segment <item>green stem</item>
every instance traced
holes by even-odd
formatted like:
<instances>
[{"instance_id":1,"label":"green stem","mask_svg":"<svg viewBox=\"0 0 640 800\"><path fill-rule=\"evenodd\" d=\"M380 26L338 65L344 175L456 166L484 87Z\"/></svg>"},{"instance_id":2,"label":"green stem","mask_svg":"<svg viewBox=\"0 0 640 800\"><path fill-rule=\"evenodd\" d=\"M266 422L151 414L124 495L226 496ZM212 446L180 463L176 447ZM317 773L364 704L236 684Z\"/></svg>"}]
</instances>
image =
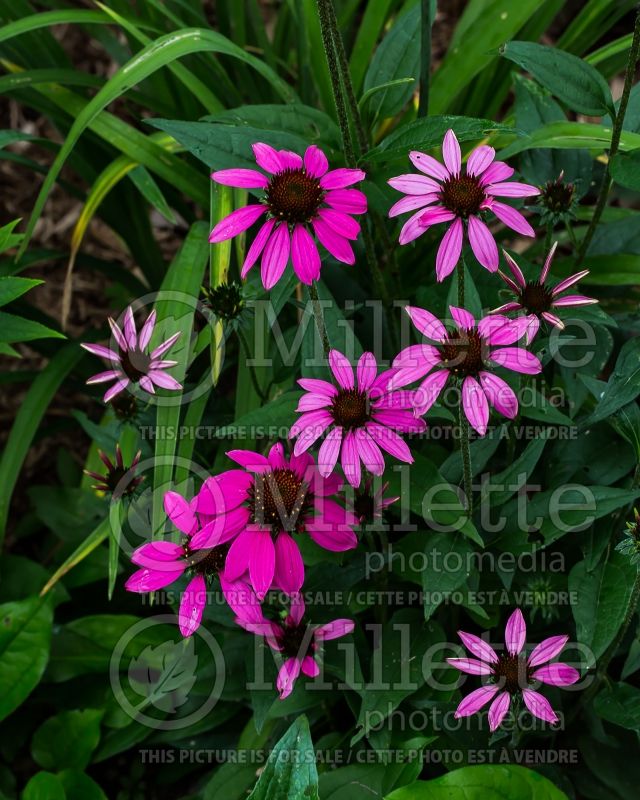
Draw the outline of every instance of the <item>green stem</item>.
<instances>
[{"instance_id":1,"label":"green stem","mask_svg":"<svg viewBox=\"0 0 640 800\"><path fill-rule=\"evenodd\" d=\"M324 317L321 304L318 295L316 283L313 281L309 287L309 292L312 302L315 321L319 336L322 343L325 357L328 357L331 348L324 320Z\"/></svg>"},{"instance_id":2,"label":"green stem","mask_svg":"<svg viewBox=\"0 0 640 800\"><path fill-rule=\"evenodd\" d=\"M640 49L640 7L637 8L632 42L629 52L623 90L620 101L618 112L615 118L608 158L597 203L591 221L581 245L576 262L576 266L580 265L583 261L607 202L608 196L612 184L610 170L611 161L617 153L630 94L634 79L636 65Z\"/></svg>"},{"instance_id":3,"label":"green stem","mask_svg":"<svg viewBox=\"0 0 640 800\"><path fill-rule=\"evenodd\" d=\"M550 223L548 223L546 229L544 247L544 253L547 254L551 247L553 231L553 225Z\"/></svg>"},{"instance_id":4,"label":"green stem","mask_svg":"<svg viewBox=\"0 0 640 800\"><path fill-rule=\"evenodd\" d=\"M419 98L418 117L423 117L428 116L431 61L432 35L431 0L421 0L421 54L420 77L420 91Z\"/></svg>"},{"instance_id":5,"label":"green stem","mask_svg":"<svg viewBox=\"0 0 640 800\"><path fill-rule=\"evenodd\" d=\"M470 517L473 509L471 456L470 449L470 437L469 424L464 412L461 393L462 391L462 382L459 386L460 391L459 410L460 444L461 455L463 467L463 479L464 491L467 502L467 513ZM463 260L459 262L457 269L458 289L458 306L464 309L465 301L465 266Z\"/></svg>"},{"instance_id":6,"label":"green stem","mask_svg":"<svg viewBox=\"0 0 640 800\"><path fill-rule=\"evenodd\" d=\"M239 326L236 331L241 344L241 349L244 350L247 363L248 369L254 389L256 393L262 402L267 398L259 383L254 366L250 364L248 360L250 357L251 351L245 336Z\"/></svg>"}]
</instances>

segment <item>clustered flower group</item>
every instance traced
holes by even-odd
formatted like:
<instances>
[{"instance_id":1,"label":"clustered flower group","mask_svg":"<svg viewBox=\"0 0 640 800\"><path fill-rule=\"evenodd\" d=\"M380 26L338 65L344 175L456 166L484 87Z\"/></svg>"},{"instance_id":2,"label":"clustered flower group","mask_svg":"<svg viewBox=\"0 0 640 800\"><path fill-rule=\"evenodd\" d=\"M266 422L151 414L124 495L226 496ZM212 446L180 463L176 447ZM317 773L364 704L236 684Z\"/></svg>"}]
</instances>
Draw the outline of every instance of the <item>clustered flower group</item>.
<instances>
[{"instance_id":1,"label":"clustered flower group","mask_svg":"<svg viewBox=\"0 0 640 800\"><path fill-rule=\"evenodd\" d=\"M390 186L405 194L389 211L390 218L412 212L400 231L399 244L408 245L436 225L446 225L435 259L436 279L442 282L460 263L465 237L480 265L503 279L514 298L478 321L465 307L449 306L450 318L441 320L427 309L409 306L405 310L421 340L397 353L389 368L380 370L374 354L363 352L355 368L346 356L334 348L327 354L331 380L300 378L302 392L289 433L290 451L278 442L266 454L236 449L226 454L237 466L207 479L193 499L169 491L164 498L165 512L181 536L147 542L134 551L132 561L139 568L125 583L128 591L152 593L188 576L177 617L182 635L191 636L201 623L209 591L218 584L239 625L262 638L282 658L276 688L286 698L300 673L314 678L319 672L318 651L323 641L351 633L354 622L341 618L321 625L308 625L301 593L306 573L299 543L307 538L326 551L341 552L358 546L357 526L378 519L394 499L372 489L373 476L383 476L387 456L412 464L413 458L407 437L426 430L425 416L448 384L459 390L461 407L470 426L482 437L487 433L491 408L511 420L518 413L518 399L509 381L509 373L535 375L543 370L539 358L527 349L543 323L562 328L558 309L596 302L584 296L562 294L587 274L584 270L550 287L547 280L556 245L551 249L538 280L528 282L512 255L503 252L510 276L499 270L499 249L487 223L493 218L519 234L536 235L522 212L502 200L538 196L539 188L512 180L513 168L495 158L494 148L484 144L471 151L463 167L461 147L452 129L443 138L442 161L415 150L408 157L418 171L389 179ZM356 185L366 177L361 169L331 169L323 150L312 144L303 155L256 142L252 147L258 169L231 168L213 172L212 179L219 184L248 190L256 199L220 220L209 235L214 245L244 233L261 221L240 269L243 279L259 259L262 283L268 291L281 279L289 263L302 283L310 285L321 277L320 245L338 261L352 265L362 224L355 218L367 212L367 197ZM458 707L457 716L467 716L492 700L489 716L491 731L501 723L517 693L531 712L551 723L557 720L547 701L531 687L536 681L560 686L575 682L579 674L566 664L546 664L566 645L566 637L547 638L524 661L525 623L518 609L507 623L506 652L501 656L476 635L459 634L476 659L452 659L449 664L461 671L489 677L491 682L472 693ZM178 362L161 360L178 338L178 332L149 351L156 318L154 310L138 333L131 307L125 312L123 330L110 319L115 346L82 345L109 362L112 368L89 379L88 383L114 382L103 398L106 403L125 390L182 389L167 371ZM287 595L286 616L270 620L266 598L271 589ZM356 494L351 504L345 503L338 466Z\"/></svg>"}]
</instances>

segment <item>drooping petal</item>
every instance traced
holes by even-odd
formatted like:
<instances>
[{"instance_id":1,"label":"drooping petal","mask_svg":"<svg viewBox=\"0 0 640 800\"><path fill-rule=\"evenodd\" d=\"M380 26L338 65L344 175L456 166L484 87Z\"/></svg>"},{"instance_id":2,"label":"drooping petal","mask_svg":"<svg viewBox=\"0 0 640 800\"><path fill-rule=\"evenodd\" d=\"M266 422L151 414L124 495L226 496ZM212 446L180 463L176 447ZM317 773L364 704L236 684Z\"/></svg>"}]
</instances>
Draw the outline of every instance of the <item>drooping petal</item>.
<instances>
[{"instance_id":1,"label":"drooping petal","mask_svg":"<svg viewBox=\"0 0 640 800\"><path fill-rule=\"evenodd\" d=\"M304 225L296 224L293 233L291 243L291 252L293 268L297 276L304 284L309 285L314 281L319 279L321 266L320 256L315 241Z\"/></svg>"},{"instance_id":2,"label":"drooping petal","mask_svg":"<svg viewBox=\"0 0 640 800\"><path fill-rule=\"evenodd\" d=\"M260 218L266 211L266 206L254 204L239 208L231 213L216 224L209 237L209 243L218 243L234 237L246 230Z\"/></svg>"},{"instance_id":3,"label":"drooping petal","mask_svg":"<svg viewBox=\"0 0 640 800\"><path fill-rule=\"evenodd\" d=\"M483 339L489 344L494 346L499 345L506 345L515 343L522 337L524 328L520 323L505 316L496 313L485 317L478 323L478 332Z\"/></svg>"},{"instance_id":4,"label":"drooping petal","mask_svg":"<svg viewBox=\"0 0 640 800\"><path fill-rule=\"evenodd\" d=\"M480 145L473 150L470 154L467 161L466 170L468 175L478 176L485 172L490 165L494 161L495 155L495 149L487 145Z\"/></svg>"},{"instance_id":5,"label":"drooping petal","mask_svg":"<svg viewBox=\"0 0 640 800\"><path fill-rule=\"evenodd\" d=\"M511 388L503 379L491 373L485 371L481 371L478 376L482 387L491 405L501 414L510 419L515 418L518 410L518 401L514 391Z\"/></svg>"},{"instance_id":6,"label":"drooping petal","mask_svg":"<svg viewBox=\"0 0 640 800\"><path fill-rule=\"evenodd\" d=\"M332 256L342 263L351 264L355 264L355 255L349 241L344 237L335 232L333 228L328 225L326 221L317 216L312 222L312 226L317 237L320 242Z\"/></svg>"},{"instance_id":7,"label":"drooping petal","mask_svg":"<svg viewBox=\"0 0 640 800\"><path fill-rule=\"evenodd\" d=\"M570 638L566 635L557 635L545 639L534 648L529 657L528 662L530 667L538 666L549 661L561 652Z\"/></svg>"},{"instance_id":8,"label":"drooping petal","mask_svg":"<svg viewBox=\"0 0 640 800\"><path fill-rule=\"evenodd\" d=\"M195 575L187 586L181 598L178 616L179 627L181 634L185 637L191 636L199 626L201 622L206 601L207 592L205 579L203 575Z\"/></svg>"},{"instance_id":9,"label":"drooping petal","mask_svg":"<svg viewBox=\"0 0 640 800\"><path fill-rule=\"evenodd\" d=\"M489 415L489 408L486 396L477 381L472 376L467 376L464 380L462 386L462 402L465 414L471 426L483 437L487 430Z\"/></svg>"},{"instance_id":10,"label":"drooping petal","mask_svg":"<svg viewBox=\"0 0 640 800\"><path fill-rule=\"evenodd\" d=\"M360 429L354 432L356 444L360 459L370 473L374 475L382 475L385 468L384 458L378 446L369 436L365 430Z\"/></svg>"},{"instance_id":11,"label":"drooping petal","mask_svg":"<svg viewBox=\"0 0 640 800\"><path fill-rule=\"evenodd\" d=\"M187 535L190 535L196 529L198 525L196 517L190 503L178 493L173 491L169 491L164 494L163 503L165 512L176 528Z\"/></svg>"},{"instance_id":12,"label":"drooping petal","mask_svg":"<svg viewBox=\"0 0 640 800\"><path fill-rule=\"evenodd\" d=\"M151 359L154 360L159 358L170 350L173 345L178 339L181 335L181 331L178 331L175 333L153 350L150 355Z\"/></svg>"},{"instance_id":13,"label":"drooping petal","mask_svg":"<svg viewBox=\"0 0 640 800\"><path fill-rule=\"evenodd\" d=\"M491 210L499 220L513 230L525 236L534 237L535 233L534 229L522 214L522 213L508 205L494 200L491 206Z\"/></svg>"},{"instance_id":14,"label":"drooping petal","mask_svg":"<svg viewBox=\"0 0 640 800\"><path fill-rule=\"evenodd\" d=\"M288 658L282 665L279 670L276 683L276 686L280 694L280 700L284 699L290 695L293 689L296 680L300 673L301 665L301 661L296 658Z\"/></svg>"},{"instance_id":15,"label":"drooping petal","mask_svg":"<svg viewBox=\"0 0 640 800\"><path fill-rule=\"evenodd\" d=\"M415 196L409 195L404 197L399 200L389 209L388 216L393 218L409 211L415 211L423 209L431 203L436 201L440 197L436 192L431 194Z\"/></svg>"},{"instance_id":16,"label":"drooping petal","mask_svg":"<svg viewBox=\"0 0 640 800\"><path fill-rule=\"evenodd\" d=\"M355 625L353 621L348 619L341 618L322 625L315 629L314 634L314 639L325 641L340 638L353 632Z\"/></svg>"},{"instance_id":17,"label":"drooping petal","mask_svg":"<svg viewBox=\"0 0 640 800\"><path fill-rule=\"evenodd\" d=\"M365 427L370 436L381 448L391 455L406 463L413 463L414 460L409 447L402 437L396 432L384 425L374 422L368 422Z\"/></svg>"},{"instance_id":18,"label":"drooping petal","mask_svg":"<svg viewBox=\"0 0 640 800\"><path fill-rule=\"evenodd\" d=\"M522 690L523 700L530 713L536 717L550 723L556 723L558 719L549 702L544 696L533 690L526 688Z\"/></svg>"},{"instance_id":19,"label":"drooping petal","mask_svg":"<svg viewBox=\"0 0 640 800\"><path fill-rule=\"evenodd\" d=\"M574 668L562 662L555 662L540 667L532 673L532 677L546 684L560 687L575 684L580 678L580 673Z\"/></svg>"},{"instance_id":20,"label":"drooping petal","mask_svg":"<svg viewBox=\"0 0 640 800\"><path fill-rule=\"evenodd\" d=\"M538 374L542 368L539 358L533 354L521 348L515 347L505 347L492 350L488 358L495 363L517 372L528 374Z\"/></svg>"},{"instance_id":21,"label":"drooping petal","mask_svg":"<svg viewBox=\"0 0 640 800\"><path fill-rule=\"evenodd\" d=\"M542 318L551 325L560 328L558 329L563 329L566 327L562 321L558 316L547 311L543 311L541 315Z\"/></svg>"},{"instance_id":22,"label":"drooping petal","mask_svg":"<svg viewBox=\"0 0 640 800\"><path fill-rule=\"evenodd\" d=\"M306 393L299 400L296 408L296 412L305 412L325 408L332 404L332 398L322 394Z\"/></svg>"},{"instance_id":23,"label":"drooping petal","mask_svg":"<svg viewBox=\"0 0 640 800\"><path fill-rule=\"evenodd\" d=\"M342 237L351 240L356 240L360 233L361 227L359 222L349 215L343 212L330 208L321 208L318 212L318 216L337 234Z\"/></svg>"},{"instance_id":24,"label":"drooping petal","mask_svg":"<svg viewBox=\"0 0 640 800\"><path fill-rule=\"evenodd\" d=\"M92 354L113 362L118 363L122 360L116 352L105 346L91 343L81 343L81 347L88 352Z\"/></svg>"},{"instance_id":25,"label":"drooping petal","mask_svg":"<svg viewBox=\"0 0 640 800\"><path fill-rule=\"evenodd\" d=\"M210 176L212 180L219 184L239 188L245 188L249 189L256 188L266 188L269 182L267 177L262 173L256 170L240 168L233 168L224 170L214 171Z\"/></svg>"},{"instance_id":26,"label":"drooping petal","mask_svg":"<svg viewBox=\"0 0 640 800\"><path fill-rule=\"evenodd\" d=\"M503 690L493 701L489 709L488 718L490 731L493 732L500 726L509 709L511 701L511 697L509 693Z\"/></svg>"},{"instance_id":27,"label":"drooping petal","mask_svg":"<svg viewBox=\"0 0 640 800\"><path fill-rule=\"evenodd\" d=\"M450 274L458 263L462 249L463 229L463 224L460 219L456 219L450 226L446 232L441 242L437 252L436 261L436 276L439 283Z\"/></svg>"},{"instance_id":28,"label":"drooping petal","mask_svg":"<svg viewBox=\"0 0 640 800\"><path fill-rule=\"evenodd\" d=\"M419 218L419 224L425 229L437 224L454 220L456 216L455 213L441 206L435 206L426 209Z\"/></svg>"},{"instance_id":29,"label":"drooping petal","mask_svg":"<svg viewBox=\"0 0 640 800\"><path fill-rule=\"evenodd\" d=\"M232 543L226 557L225 566L224 570L226 578L231 581L236 580L249 570L249 565L252 558L254 539L256 533L252 531L242 531Z\"/></svg>"},{"instance_id":30,"label":"drooping petal","mask_svg":"<svg viewBox=\"0 0 640 800\"><path fill-rule=\"evenodd\" d=\"M333 423L333 418L329 412L323 409L318 409L320 410L308 412L300 416L291 427L289 433L289 438L293 438L298 437L294 449L294 454L299 455L307 450L325 431L327 427Z\"/></svg>"},{"instance_id":31,"label":"drooping petal","mask_svg":"<svg viewBox=\"0 0 640 800\"><path fill-rule=\"evenodd\" d=\"M249 271L254 265L262 253L267 242L276 223L275 219L268 219L261 227L248 250L241 270L241 277L245 278Z\"/></svg>"},{"instance_id":32,"label":"drooping petal","mask_svg":"<svg viewBox=\"0 0 640 800\"><path fill-rule=\"evenodd\" d=\"M281 590L288 594L293 594L299 592L304 581L304 566L298 545L289 533L282 531L278 534L275 543L275 564L274 581Z\"/></svg>"},{"instance_id":33,"label":"drooping petal","mask_svg":"<svg viewBox=\"0 0 640 800\"><path fill-rule=\"evenodd\" d=\"M162 540L158 540L145 543L136 549L131 556L131 562L137 566L146 567L153 570L162 571L166 570L175 571L184 569L184 565L180 561L184 556L184 550L183 546L174 542Z\"/></svg>"},{"instance_id":34,"label":"drooping petal","mask_svg":"<svg viewBox=\"0 0 640 800\"><path fill-rule=\"evenodd\" d=\"M425 174L440 181L445 181L449 178L449 174L446 168L438 161L433 157L427 154L417 151L410 151L409 158L415 167Z\"/></svg>"},{"instance_id":35,"label":"drooping petal","mask_svg":"<svg viewBox=\"0 0 640 800\"><path fill-rule=\"evenodd\" d=\"M123 377L106 391L103 400L106 404L114 397L121 392L128 386L130 382L128 378Z\"/></svg>"},{"instance_id":36,"label":"drooping petal","mask_svg":"<svg viewBox=\"0 0 640 800\"><path fill-rule=\"evenodd\" d=\"M250 510L244 506L240 506L222 515L218 516L206 524L198 531L191 536L190 545L194 550L210 548L227 542L234 538L237 534L246 529L250 521Z\"/></svg>"},{"instance_id":37,"label":"drooping petal","mask_svg":"<svg viewBox=\"0 0 640 800\"><path fill-rule=\"evenodd\" d=\"M409 306L405 306L405 309L415 327L426 337L429 339L440 342L444 340L447 334L446 329L442 322L433 314L428 310L417 307Z\"/></svg>"},{"instance_id":38,"label":"drooping petal","mask_svg":"<svg viewBox=\"0 0 640 800\"><path fill-rule=\"evenodd\" d=\"M337 529L332 525L322 522L312 520L306 523L305 527L312 540L321 547L332 552L341 552L355 548L358 543L357 535L349 528Z\"/></svg>"},{"instance_id":39,"label":"drooping petal","mask_svg":"<svg viewBox=\"0 0 640 800\"><path fill-rule=\"evenodd\" d=\"M429 410L436 401L447 382L450 373L446 370L436 370L427 376L416 391L416 400L415 407L416 413L423 415Z\"/></svg>"},{"instance_id":40,"label":"drooping petal","mask_svg":"<svg viewBox=\"0 0 640 800\"><path fill-rule=\"evenodd\" d=\"M498 269L499 261L498 249L494 238L485 223L475 216L470 216L468 222L468 231L469 239L473 252L480 264L490 271L494 272Z\"/></svg>"},{"instance_id":41,"label":"drooping petal","mask_svg":"<svg viewBox=\"0 0 640 800\"><path fill-rule=\"evenodd\" d=\"M301 665L301 672L309 677L313 678L317 677L320 673L320 669L318 665L312 656L308 655L303 658Z\"/></svg>"},{"instance_id":42,"label":"drooping petal","mask_svg":"<svg viewBox=\"0 0 640 800\"><path fill-rule=\"evenodd\" d=\"M162 370L153 369L148 372L148 377L157 387L173 390L178 390L182 389L182 385L173 377Z\"/></svg>"},{"instance_id":43,"label":"drooping petal","mask_svg":"<svg viewBox=\"0 0 640 800\"><path fill-rule=\"evenodd\" d=\"M228 457L244 468L255 473L263 473L271 470L272 466L268 458L260 453L250 450L243 450L239 449L225 452Z\"/></svg>"},{"instance_id":44,"label":"drooping petal","mask_svg":"<svg viewBox=\"0 0 640 800\"><path fill-rule=\"evenodd\" d=\"M263 143L253 143L252 148L257 164L263 169L270 173L276 173L284 168L280 155L274 148L267 144Z\"/></svg>"},{"instance_id":45,"label":"drooping petal","mask_svg":"<svg viewBox=\"0 0 640 800\"><path fill-rule=\"evenodd\" d=\"M563 291L569 288L573 285L581 280L589 274L589 270L583 270L561 281L553 288L552 293L554 297Z\"/></svg>"},{"instance_id":46,"label":"drooping petal","mask_svg":"<svg viewBox=\"0 0 640 800\"><path fill-rule=\"evenodd\" d=\"M320 447L318 454L318 469L321 476L328 477L333 471L337 462L342 442L343 428L339 426L335 426L328 434Z\"/></svg>"},{"instance_id":47,"label":"drooping petal","mask_svg":"<svg viewBox=\"0 0 640 800\"><path fill-rule=\"evenodd\" d=\"M450 174L454 176L459 174L461 169L461 150L456 136L453 130L449 129L445 134L442 147L442 153L445 164Z\"/></svg>"},{"instance_id":48,"label":"drooping petal","mask_svg":"<svg viewBox=\"0 0 640 800\"><path fill-rule=\"evenodd\" d=\"M458 634L465 647L474 655L481 660L491 664L498 662L498 656L493 648L486 641L475 635L458 630Z\"/></svg>"},{"instance_id":49,"label":"drooping petal","mask_svg":"<svg viewBox=\"0 0 640 800\"><path fill-rule=\"evenodd\" d=\"M376 422L394 429L400 432L420 432L425 430L426 424L422 419L417 418L413 412L408 410L389 408L391 409L380 409L377 407L372 411L371 418Z\"/></svg>"},{"instance_id":50,"label":"drooping petal","mask_svg":"<svg viewBox=\"0 0 640 800\"><path fill-rule=\"evenodd\" d=\"M407 219L402 226L398 240L400 245L404 245L413 241L426 232L427 227L422 224L421 219L425 212L425 210L421 208Z\"/></svg>"},{"instance_id":51,"label":"drooping petal","mask_svg":"<svg viewBox=\"0 0 640 800\"><path fill-rule=\"evenodd\" d=\"M259 599L263 598L273 582L275 571L275 547L270 531L255 531L250 534L253 538L249 559L249 571L252 584Z\"/></svg>"},{"instance_id":52,"label":"drooping petal","mask_svg":"<svg viewBox=\"0 0 640 800\"><path fill-rule=\"evenodd\" d=\"M519 608L516 608L507 621L505 629L505 644L508 651L511 655L518 655L522 650L526 641L526 625L523 614Z\"/></svg>"},{"instance_id":53,"label":"drooping petal","mask_svg":"<svg viewBox=\"0 0 640 800\"><path fill-rule=\"evenodd\" d=\"M338 392L337 387L333 384L320 379L308 378L302 378L296 382L306 391L325 395L329 398L334 397Z\"/></svg>"},{"instance_id":54,"label":"drooping petal","mask_svg":"<svg viewBox=\"0 0 640 800\"><path fill-rule=\"evenodd\" d=\"M467 717L481 710L494 696L498 691L498 685L492 684L478 688L462 699L454 714L455 718Z\"/></svg>"},{"instance_id":55,"label":"drooping petal","mask_svg":"<svg viewBox=\"0 0 640 800\"><path fill-rule=\"evenodd\" d=\"M432 179L415 173L408 173L391 178L387 182L391 187L408 195L424 195L432 193L438 193L441 188L439 183Z\"/></svg>"},{"instance_id":56,"label":"drooping petal","mask_svg":"<svg viewBox=\"0 0 640 800\"><path fill-rule=\"evenodd\" d=\"M125 583L125 590L138 593L145 593L156 591L169 585L180 578L184 570L183 565L180 568L175 570L164 569L160 570L145 568L140 569L133 573Z\"/></svg>"},{"instance_id":57,"label":"drooping petal","mask_svg":"<svg viewBox=\"0 0 640 800\"><path fill-rule=\"evenodd\" d=\"M328 161L323 151L315 145L311 145L306 150L304 156L304 168L308 174L316 178L321 178L327 171L329 166Z\"/></svg>"},{"instance_id":58,"label":"drooping petal","mask_svg":"<svg viewBox=\"0 0 640 800\"><path fill-rule=\"evenodd\" d=\"M555 297L552 304L555 307L565 307L589 305L599 302L596 299L581 295L568 295L563 297Z\"/></svg>"},{"instance_id":59,"label":"drooping petal","mask_svg":"<svg viewBox=\"0 0 640 800\"><path fill-rule=\"evenodd\" d=\"M263 285L266 290L270 290L278 281L281 277L289 260L291 241L288 225L280 222L267 242L262 255L261 264L261 277Z\"/></svg>"},{"instance_id":60,"label":"drooping petal","mask_svg":"<svg viewBox=\"0 0 640 800\"><path fill-rule=\"evenodd\" d=\"M339 189L328 191L325 197L325 202L331 207L349 214L362 214L367 212L367 202L366 195L359 190L353 189Z\"/></svg>"},{"instance_id":61,"label":"drooping petal","mask_svg":"<svg viewBox=\"0 0 640 800\"><path fill-rule=\"evenodd\" d=\"M476 659L462 658L447 658L447 663L451 666L460 671L468 674L477 675L489 675L493 674L493 670L491 666L485 662Z\"/></svg>"},{"instance_id":62,"label":"drooping petal","mask_svg":"<svg viewBox=\"0 0 640 800\"><path fill-rule=\"evenodd\" d=\"M359 487L361 480L361 468L360 457L354 433L354 431L348 431L345 436L343 441L341 453L341 463L345 476L350 484L355 487Z\"/></svg>"},{"instance_id":63,"label":"drooping petal","mask_svg":"<svg viewBox=\"0 0 640 800\"><path fill-rule=\"evenodd\" d=\"M343 189L361 181L366 177L366 173L358 169L352 169L340 168L327 172L320 180L320 185L323 190L330 190Z\"/></svg>"},{"instance_id":64,"label":"drooping petal","mask_svg":"<svg viewBox=\"0 0 640 800\"><path fill-rule=\"evenodd\" d=\"M111 370L99 373L94 375L87 379L86 383L89 385L97 384L113 380L118 378L123 377L123 373L118 370Z\"/></svg>"},{"instance_id":65,"label":"drooping petal","mask_svg":"<svg viewBox=\"0 0 640 800\"><path fill-rule=\"evenodd\" d=\"M540 195L540 188L531 185L515 181L501 182L493 182L485 188L488 195L502 197L525 197Z\"/></svg>"},{"instance_id":66,"label":"drooping petal","mask_svg":"<svg viewBox=\"0 0 640 800\"><path fill-rule=\"evenodd\" d=\"M138 384L140 387L150 394L155 394L155 389L154 385L149 376L144 376L139 379Z\"/></svg>"},{"instance_id":67,"label":"drooping petal","mask_svg":"<svg viewBox=\"0 0 640 800\"><path fill-rule=\"evenodd\" d=\"M442 356L438 349L431 345L411 345L403 350L395 357L392 365L395 371L392 376L391 383L394 388L403 386L423 377L437 364L441 362Z\"/></svg>"},{"instance_id":68,"label":"drooping petal","mask_svg":"<svg viewBox=\"0 0 640 800\"><path fill-rule=\"evenodd\" d=\"M199 514L204 514L208 516L221 515L235 508L247 499L247 494L254 481L253 475L244 470L232 469L215 476L207 478L197 496L196 509Z\"/></svg>"},{"instance_id":69,"label":"drooping petal","mask_svg":"<svg viewBox=\"0 0 640 800\"><path fill-rule=\"evenodd\" d=\"M353 369L348 359L341 353L334 349L329 352L329 365L336 380L341 387L348 390L355 388L354 375Z\"/></svg>"}]
</instances>

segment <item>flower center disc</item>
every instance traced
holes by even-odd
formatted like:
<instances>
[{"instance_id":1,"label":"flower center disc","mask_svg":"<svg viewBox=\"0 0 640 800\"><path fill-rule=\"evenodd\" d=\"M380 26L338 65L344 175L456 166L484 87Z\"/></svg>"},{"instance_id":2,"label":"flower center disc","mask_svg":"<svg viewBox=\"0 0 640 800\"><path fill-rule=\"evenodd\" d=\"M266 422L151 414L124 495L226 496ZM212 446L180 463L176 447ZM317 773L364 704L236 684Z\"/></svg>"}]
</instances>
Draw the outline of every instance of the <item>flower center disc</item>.
<instances>
[{"instance_id":1,"label":"flower center disc","mask_svg":"<svg viewBox=\"0 0 640 800\"><path fill-rule=\"evenodd\" d=\"M306 486L296 473L289 469L276 469L271 472L262 474L256 474L253 486L249 492L249 505L253 522L263 526L270 526L278 530L293 531L297 529L299 517L309 504L309 499Z\"/></svg>"},{"instance_id":2,"label":"flower center disc","mask_svg":"<svg viewBox=\"0 0 640 800\"><path fill-rule=\"evenodd\" d=\"M442 204L449 210L459 217L466 218L471 215L479 212L486 196L478 178L474 176L466 175L448 178L444 183L443 181L440 197Z\"/></svg>"},{"instance_id":3,"label":"flower center disc","mask_svg":"<svg viewBox=\"0 0 640 800\"><path fill-rule=\"evenodd\" d=\"M129 350L122 352L121 357L122 368L128 378L135 383L137 382L148 373L151 360L149 355L137 349Z\"/></svg>"},{"instance_id":4,"label":"flower center disc","mask_svg":"<svg viewBox=\"0 0 640 800\"><path fill-rule=\"evenodd\" d=\"M337 425L347 429L353 429L362 427L369 419L369 411L366 393L353 389L347 390L341 389L332 401L332 405L330 410Z\"/></svg>"},{"instance_id":5,"label":"flower center disc","mask_svg":"<svg viewBox=\"0 0 640 800\"><path fill-rule=\"evenodd\" d=\"M300 625L298 626L284 626L282 635L278 636L278 641L287 657L294 657L298 656L302 658L312 650L312 636L308 634L306 625ZM306 650L302 645L307 637L307 643Z\"/></svg>"},{"instance_id":6,"label":"flower center disc","mask_svg":"<svg viewBox=\"0 0 640 800\"><path fill-rule=\"evenodd\" d=\"M226 558L230 545L226 544L222 544L212 548L208 551L200 550L193 553L187 553L188 564L199 574L209 577L214 575L220 572L224 569Z\"/></svg>"},{"instance_id":7,"label":"flower center disc","mask_svg":"<svg viewBox=\"0 0 640 800\"><path fill-rule=\"evenodd\" d=\"M511 694L515 694L531 682L531 671L527 666L526 659L511 655L507 653L503 653L493 668L495 677L499 679L500 686Z\"/></svg>"},{"instance_id":8,"label":"flower center disc","mask_svg":"<svg viewBox=\"0 0 640 800\"><path fill-rule=\"evenodd\" d=\"M361 494L356 494L354 501L354 511L359 520L363 522L370 522L374 520L375 510L374 498L368 491Z\"/></svg>"},{"instance_id":9,"label":"flower center disc","mask_svg":"<svg viewBox=\"0 0 640 800\"><path fill-rule=\"evenodd\" d=\"M467 330L458 330L448 333L446 342L439 348L445 366L456 375L464 376L475 375L484 367L484 352L485 344L475 328Z\"/></svg>"},{"instance_id":10,"label":"flower center disc","mask_svg":"<svg viewBox=\"0 0 640 800\"><path fill-rule=\"evenodd\" d=\"M552 301L552 290L537 282L528 282L520 294L520 303L524 306L528 313L532 313L539 314L550 309Z\"/></svg>"},{"instance_id":11,"label":"flower center disc","mask_svg":"<svg viewBox=\"0 0 640 800\"><path fill-rule=\"evenodd\" d=\"M303 169L287 169L273 175L266 190L266 202L273 216L278 219L291 223L299 223L308 222L314 218L321 204L325 194L320 185L319 180L311 176Z\"/></svg>"}]
</instances>

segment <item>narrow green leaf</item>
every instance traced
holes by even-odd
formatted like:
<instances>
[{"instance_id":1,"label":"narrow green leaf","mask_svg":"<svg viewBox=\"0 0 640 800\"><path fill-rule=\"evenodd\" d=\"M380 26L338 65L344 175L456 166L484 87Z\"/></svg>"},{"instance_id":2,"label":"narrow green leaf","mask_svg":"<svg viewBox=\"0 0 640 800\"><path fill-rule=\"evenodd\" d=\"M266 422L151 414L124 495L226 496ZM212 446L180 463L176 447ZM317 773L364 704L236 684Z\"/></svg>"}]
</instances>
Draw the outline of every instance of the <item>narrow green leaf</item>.
<instances>
[{"instance_id":1,"label":"narrow green leaf","mask_svg":"<svg viewBox=\"0 0 640 800\"><path fill-rule=\"evenodd\" d=\"M499 152L499 158L509 158L525 150L540 148L557 148L564 149L585 148L600 152L610 147L612 131L611 127L596 124L572 122L555 122L544 126L528 136L524 136L511 143ZM620 141L620 150L624 152L635 149L640 148L640 134L623 130Z\"/></svg>"},{"instance_id":2,"label":"narrow green leaf","mask_svg":"<svg viewBox=\"0 0 640 800\"><path fill-rule=\"evenodd\" d=\"M0 306L3 306L24 294L32 288L45 282L38 279L30 279L18 277L0 277Z\"/></svg>"},{"instance_id":3,"label":"narrow green leaf","mask_svg":"<svg viewBox=\"0 0 640 800\"><path fill-rule=\"evenodd\" d=\"M63 334L39 323L35 321L22 318L6 312L0 312L0 342L13 343L31 341L36 339L49 338L66 338Z\"/></svg>"},{"instance_id":4,"label":"narrow green leaf","mask_svg":"<svg viewBox=\"0 0 640 800\"><path fill-rule=\"evenodd\" d=\"M105 541L109 535L110 529L110 520L106 519L100 522L94 530L55 571L41 591L40 596L46 594L62 577L91 553L101 544Z\"/></svg>"}]
</instances>

